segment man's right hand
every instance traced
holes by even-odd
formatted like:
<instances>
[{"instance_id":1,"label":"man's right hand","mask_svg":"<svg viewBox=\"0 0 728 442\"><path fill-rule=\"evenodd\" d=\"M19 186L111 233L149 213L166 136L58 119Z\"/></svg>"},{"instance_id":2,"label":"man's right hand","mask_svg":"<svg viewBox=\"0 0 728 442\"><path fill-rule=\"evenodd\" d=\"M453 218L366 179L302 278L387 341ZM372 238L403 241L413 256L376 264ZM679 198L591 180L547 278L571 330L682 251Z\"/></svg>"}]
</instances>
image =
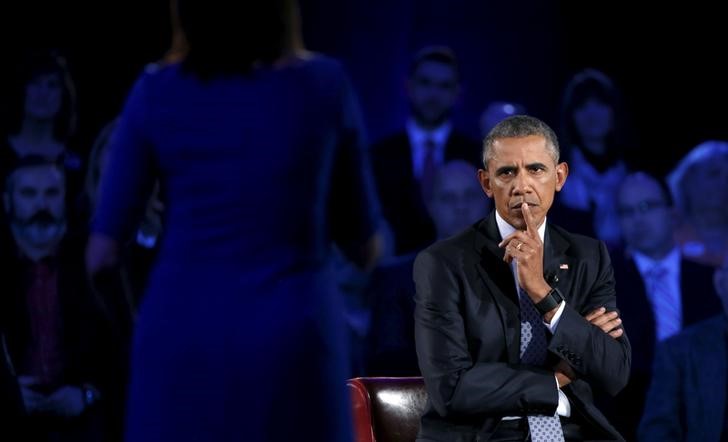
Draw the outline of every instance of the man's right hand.
<instances>
[{"instance_id":1,"label":"man's right hand","mask_svg":"<svg viewBox=\"0 0 728 442\"><path fill-rule=\"evenodd\" d=\"M604 307L600 307L587 314L585 317L589 322L598 327L607 334L616 339L623 335L623 329L620 327L622 322L616 310L608 313Z\"/></svg>"}]
</instances>

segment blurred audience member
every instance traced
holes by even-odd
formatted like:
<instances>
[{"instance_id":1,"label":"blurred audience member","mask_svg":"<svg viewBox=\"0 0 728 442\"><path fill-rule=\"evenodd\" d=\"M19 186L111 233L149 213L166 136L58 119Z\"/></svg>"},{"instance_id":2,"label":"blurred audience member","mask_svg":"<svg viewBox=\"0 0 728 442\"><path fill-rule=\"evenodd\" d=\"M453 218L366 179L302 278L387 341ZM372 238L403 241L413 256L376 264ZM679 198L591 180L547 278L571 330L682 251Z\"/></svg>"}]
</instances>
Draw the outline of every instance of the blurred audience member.
<instances>
[{"instance_id":1,"label":"blurred audience member","mask_svg":"<svg viewBox=\"0 0 728 442\"><path fill-rule=\"evenodd\" d=\"M433 242L436 237L435 225L427 212L425 203L431 196L435 171L438 166L453 159L463 159L478 165L480 148L477 142L457 132L452 126L450 119L460 92L460 75L457 59L450 48L436 46L421 49L414 57L410 66L407 90L411 114L403 131L387 138L374 145L371 152L376 182L385 217L393 234L395 254L401 255L417 251Z\"/></svg>"},{"instance_id":2,"label":"blurred audience member","mask_svg":"<svg viewBox=\"0 0 728 442\"><path fill-rule=\"evenodd\" d=\"M157 252L162 230L162 215L164 206L160 199L159 183L156 181L135 235L131 238L125 246L120 271L120 279L115 282L121 286L114 289L122 297L118 300L124 303L125 309L120 304L119 311L127 310L129 319L135 314ZM99 185L105 170L110 167L108 163L109 152L108 148L119 119L110 122L100 131L93 145L89 158L89 165L86 176L84 193L87 207L88 217L96 209L99 193ZM120 318L124 324L126 318ZM130 330L130 324L126 328Z\"/></svg>"},{"instance_id":3,"label":"blurred audience member","mask_svg":"<svg viewBox=\"0 0 728 442\"><path fill-rule=\"evenodd\" d=\"M611 248L618 245L620 240L619 223L614 205L614 197L617 187L628 171L623 158L623 150L629 147L626 132L626 117L621 95L612 80L603 73L594 69L586 69L576 74L565 88L561 111L562 131L560 135L563 142L565 159L569 165L569 183L560 194L552 214L553 220L569 230L602 239ZM584 217L576 217L570 213L562 214L560 207L588 215L589 222L583 223Z\"/></svg>"},{"instance_id":4,"label":"blurred audience member","mask_svg":"<svg viewBox=\"0 0 728 442\"><path fill-rule=\"evenodd\" d=\"M482 140L484 139L493 127L505 118L514 115L526 114L526 110L524 106L518 103L502 101L494 101L489 103L482 113L479 120L479 126Z\"/></svg>"},{"instance_id":5,"label":"blurred audience member","mask_svg":"<svg viewBox=\"0 0 728 442\"><path fill-rule=\"evenodd\" d=\"M653 378L647 398L644 415L639 428L639 441L644 442L685 441L728 441L728 304L728 259L714 273L714 283L724 309L712 318L698 323L659 345L656 353Z\"/></svg>"},{"instance_id":6,"label":"blurred audience member","mask_svg":"<svg viewBox=\"0 0 728 442\"><path fill-rule=\"evenodd\" d=\"M635 440L637 428L651 377L655 344L679 332L682 328L708 318L720 310L720 302L713 289L712 280L713 269L684 259L674 239L676 216L670 193L664 182L643 172L637 172L626 176L617 189L617 210L626 249L612 252L617 290L617 302L625 327L629 333L632 350L631 380L612 402L613 407L605 407L610 419L627 440Z\"/></svg>"},{"instance_id":7,"label":"blurred audience member","mask_svg":"<svg viewBox=\"0 0 728 442\"><path fill-rule=\"evenodd\" d=\"M415 350L414 333L414 283L412 277L412 270L415 254L397 257L377 267L371 277L367 291L373 299L372 320L368 341L367 360L368 364L367 375L376 376L416 376L420 374ZM477 169L468 162L461 160L453 160L439 167L434 178L432 197L426 204L436 227L437 240L448 238L462 231L487 215L490 209L490 200L484 195L477 179Z\"/></svg>"},{"instance_id":8,"label":"blurred audience member","mask_svg":"<svg viewBox=\"0 0 728 442\"><path fill-rule=\"evenodd\" d=\"M22 428L22 441L97 441L120 436L121 392L125 386L119 376L119 342L113 339L107 318L88 288L83 259L84 233L69 230L66 216L65 193L65 177L62 168L44 157L29 155L20 159L7 179L4 195L4 204L9 226L8 241L2 245L4 269L1 313L7 340L7 358L12 362L27 415Z\"/></svg>"},{"instance_id":9,"label":"blurred audience member","mask_svg":"<svg viewBox=\"0 0 728 442\"><path fill-rule=\"evenodd\" d=\"M682 223L678 229L678 239L687 258L719 267L728 254L728 142L712 140L701 143L695 147L682 159L668 176L668 181L676 203Z\"/></svg>"},{"instance_id":10,"label":"blurred audience member","mask_svg":"<svg viewBox=\"0 0 728 442\"><path fill-rule=\"evenodd\" d=\"M27 155L36 155L57 162L65 167L67 198L73 205L68 207L75 208L76 199L81 191L83 163L81 156L73 150L71 144L75 133L77 120L75 86L66 59L53 51L37 51L27 53L15 72L15 78L12 82L6 110L5 133L0 140L0 168L3 180L14 167L18 160Z\"/></svg>"}]
</instances>

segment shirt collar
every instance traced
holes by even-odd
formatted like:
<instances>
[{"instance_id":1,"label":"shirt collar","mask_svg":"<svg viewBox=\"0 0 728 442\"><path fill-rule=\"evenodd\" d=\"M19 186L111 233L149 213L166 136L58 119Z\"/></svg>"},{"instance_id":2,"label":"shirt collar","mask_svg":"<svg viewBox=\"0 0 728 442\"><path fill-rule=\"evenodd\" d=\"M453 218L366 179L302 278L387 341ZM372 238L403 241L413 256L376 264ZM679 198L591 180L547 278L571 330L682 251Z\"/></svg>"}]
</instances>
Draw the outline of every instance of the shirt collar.
<instances>
[{"instance_id":1,"label":"shirt collar","mask_svg":"<svg viewBox=\"0 0 728 442\"><path fill-rule=\"evenodd\" d=\"M501 217L497 210L496 211L495 216L498 229L502 239L506 237L516 231L517 229L512 226L505 220ZM544 242L546 222L546 217L537 230L540 238L542 242Z\"/></svg>"},{"instance_id":2,"label":"shirt collar","mask_svg":"<svg viewBox=\"0 0 728 442\"><path fill-rule=\"evenodd\" d=\"M424 129L418 125L412 118L407 121L407 131L413 145L421 146L428 137L432 139L436 146L443 146L446 142L452 129L452 125L448 120L436 128L431 130Z\"/></svg>"},{"instance_id":3,"label":"shirt collar","mask_svg":"<svg viewBox=\"0 0 728 442\"><path fill-rule=\"evenodd\" d=\"M651 258L646 255L634 250L632 252L632 256L641 275L644 275L658 266L662 266L668 269L669 272L672 273L679 268L680 258L680 252L678 247L676 245L664 258L657 260Z\"/></svg>"}]
</instances>

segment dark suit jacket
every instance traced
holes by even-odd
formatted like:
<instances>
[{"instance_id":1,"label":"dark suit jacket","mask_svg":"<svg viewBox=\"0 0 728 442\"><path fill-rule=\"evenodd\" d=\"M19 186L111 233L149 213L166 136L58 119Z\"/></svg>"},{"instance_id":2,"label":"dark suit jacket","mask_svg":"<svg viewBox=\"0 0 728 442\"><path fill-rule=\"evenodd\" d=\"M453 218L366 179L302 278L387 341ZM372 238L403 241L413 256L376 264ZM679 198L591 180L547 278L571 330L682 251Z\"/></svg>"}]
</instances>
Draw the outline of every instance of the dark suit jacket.
<instances>
[{"instance_id":1,"label":"dark suit jacket","mask_svg":"<svg viewBox=\"0 0 728 442\"><path fill-rule=\"evenodd\" d=\"M371 156L376 185L384 216L392 229L395 237L395 253L399 255L419 251L436 240L435 227L422 198L419 182L414 175L410 142L406 132L402 132L378 143L371 148ZM480 148L476 142L451 130L445 149L444 160L463 159L481 168L483 163L479 163Z\"/></svg>"},{"instance_id":2,"label":"dark suit jacket","mask_svg":"<svg viewBox=\"0 0 728 442\"><path fill-rule=\"evenodd\" d=\"M644 416L639 427L639 440L644 442L659 441L681 441L696 442L720 440L725 418L726 396L726 375L728 368L726 361L726 318L722 314L711 319L701 322L666 340L657 347L653 380L647 399Z\"/></svg>"},{"instance_id":3,"label":"dark suit jacket","mask_svg":"<svg viewBox=\"0 0 728 442\"><path fill-rule=\"evenodd\" d=\"M628 385L614 398L614 402L603 407L609 419L629 441L635 438L638 424L643 412L645 400L651 377L656 340L656 322L651 305L646 293L645 284L633 259L623 251L612 254L617 288L617 302L625 327L629 331L630 341L633 351L631 376ZM713 316L723 310L713 285L713 268L682 259L680 265L681 279L680 283L683 312L683 326L688 326Z\"/></svg>"},{"instance_id":4,"label":"dark suit jacket","mask_svg":"<svg viewBox=\"0 0 728 442\"><path fill-rule=\"evenodd\" d=\"M519 350L520 336L519 307L513 274L503 259L504 251L496 246L501 240L493 212L489 217L453 238L436 243L418 255L413 269L416 286L415 334L419 364L426 382L429 399L421 421L420 439L457 441L488 440L503 416L554 413L559 402L553 370L520 364ZM610 311L616 309L613 273L606 247L597 240L569 233L548 223L545 235L544 273L548 282L560 289L566 300L566 305L555 333L549 341L549 357L554 364L560 359L566 360L579 378L563 389L571 403L573 417L583 419L586 439L622 440L620 436L593 404L592 386L614 395L627 383L630 367L630 347L626 334L615 340L583 318L585 314L602 305Z\"/></svg>"}]
</instances>

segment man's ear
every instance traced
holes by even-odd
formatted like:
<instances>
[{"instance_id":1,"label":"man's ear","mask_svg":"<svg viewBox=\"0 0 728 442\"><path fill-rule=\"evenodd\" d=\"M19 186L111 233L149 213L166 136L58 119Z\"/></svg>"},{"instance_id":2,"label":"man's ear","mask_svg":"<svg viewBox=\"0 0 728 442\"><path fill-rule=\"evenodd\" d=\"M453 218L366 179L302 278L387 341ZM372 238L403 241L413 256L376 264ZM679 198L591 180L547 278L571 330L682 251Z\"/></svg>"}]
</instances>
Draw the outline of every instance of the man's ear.
<instances>
[{"instance_id":1,"label":"man's ear","mask_svg":"<svg viewBox=\"0 0 728 442\"><path fill-rule=\"evenodd\" d=\"M490 198L493 198L493 193L491 180L488 171L483 169L478 169L478 180L484 193Z\"/></svg>"},{"instance_id":2,"label":"man's ear","mask_svg":"<svg viewBox=\"0 0 728 442\"><path fill-rule=\"evenodd\" d=\"M556 187L556 191L559 192L563 187L565 183L568 176L569 170L568 165L565 161L556 165L556 180L557 178Z\"/></svg>"}]
</instances>

